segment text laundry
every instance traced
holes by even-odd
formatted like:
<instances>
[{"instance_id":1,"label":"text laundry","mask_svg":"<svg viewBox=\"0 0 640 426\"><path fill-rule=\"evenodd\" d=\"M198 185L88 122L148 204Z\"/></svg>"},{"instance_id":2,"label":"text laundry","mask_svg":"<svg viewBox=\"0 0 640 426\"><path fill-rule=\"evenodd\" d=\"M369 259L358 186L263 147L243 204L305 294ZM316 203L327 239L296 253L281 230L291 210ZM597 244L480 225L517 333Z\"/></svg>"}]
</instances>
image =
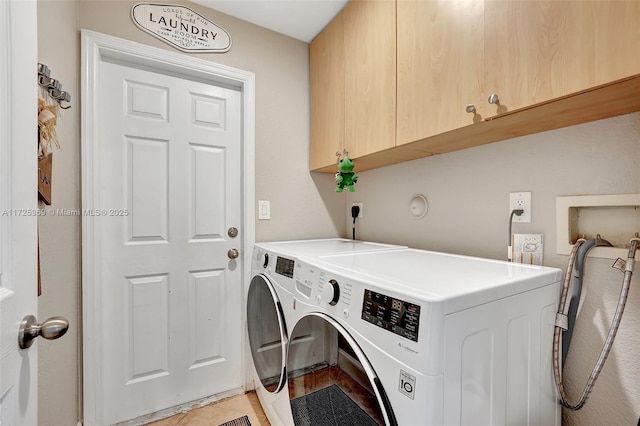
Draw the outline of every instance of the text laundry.
<instances>
[{"instance_id":1,"label":"text laundry","mask_svg":"<svg viewBox=\"0 0 640 426\"><path fill-rule=\"evenodd\" d=\"M174 29L178 29L179 26L181 31L187 32L194 35L200 35L205 38L210 38L215 40L217 33L213 33L206 29L202 29L190 23L181 20L169 18L167 23L167 19L162 15L157 21L153 19L153 14L150 12L149 17L150 22L152 22L165 25Z\"/></svg>"}]
</instances>

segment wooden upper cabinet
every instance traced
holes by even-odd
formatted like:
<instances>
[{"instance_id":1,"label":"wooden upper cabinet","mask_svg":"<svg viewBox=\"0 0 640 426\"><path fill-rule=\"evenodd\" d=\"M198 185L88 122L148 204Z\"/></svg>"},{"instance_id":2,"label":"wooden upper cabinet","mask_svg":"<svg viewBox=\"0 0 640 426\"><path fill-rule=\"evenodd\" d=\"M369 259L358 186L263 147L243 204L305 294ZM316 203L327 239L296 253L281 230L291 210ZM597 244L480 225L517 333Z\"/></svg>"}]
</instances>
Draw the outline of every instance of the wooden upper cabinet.
<instances>
[{"instance_id":1,"label":"wooden upper cabinet","mask_svg":"<svg viewBox=\"0 0 640 426\"><path fill-rule=\"evenodd\" d=\"M395 146L396 126L396 3L392 0L352 0L342 11L344 30L345 68L345 145L350 157L355 158L387 149Z\"/></svg>"},{"instance_id":2,"label":"wooden upper cabinet","mask_svg":"<svg viewBox=\"0 0 640 426\"><path fill-rule=\"evenodd\" d=\"M593 53L588 60L587 68L592 76L586 83L589 87L606 83L633 75L640 74L640 1L636 0L629 1L593 1L588 3L592 6L585 12L587 16L582 22L583 33L592 33L591 42L594 46Z\"/></svg>"},{"instance_id":3,"label":"wooden upper cabinet","mask_svg":"<svg viewBox=\"0 0 640 426\"><path fill-rule=\"evenodd\" d=\"M437 0L351 0L329 26L310 45L311 126L310 168L317 171L336 172L336 153L346 149L356 161L356 170L365 170L433 154L453 151L509 138L640 110L640 0ZM496 95L495 103L488 102L492 94Z\"/></svg>"},{"instance_id":4,"label":"wooden upper cabinet","mask_svg":"<svg viewBox=\"0 0 640 426\"><path fill-rule=\"evenodd\" d=\"M485 0L485 32L486 88L485 101L491 93L497 93L501 105L494 105L489 115L511 111L564 96L625 77L640 73L640 1L565 1L549 0L519 1Z\"/></svg>"},{"instance_id":5,"label":"wooden upper cabinet","mask_svg":"<svg viewBox=\"0 0 640 426\"><path fill-rule=\"evenodd\" d=\"M484 78L484 21L482 0L462 1L457 0L447 1L397 0L397 125L397 144L401 145L478 122L482 119L480 102L484 95L482 89L482 82ZM467 113L466 108L470 103L475 105L477 113Z\"/></svg>"},{"instance_id":6,"label":"wooden upper cabinet","mask_svg":"<svg viewBox=\"0 0 640 426\"><path fill-rule=\"evenodd\" d=\"M344 49L343 24L342 15L338 15L313 41L310 45L309 53L310 69L310 169L315 170L337 164L336 151L342 154L344 147L345 99Z\"/></svg>"}]
</instances>

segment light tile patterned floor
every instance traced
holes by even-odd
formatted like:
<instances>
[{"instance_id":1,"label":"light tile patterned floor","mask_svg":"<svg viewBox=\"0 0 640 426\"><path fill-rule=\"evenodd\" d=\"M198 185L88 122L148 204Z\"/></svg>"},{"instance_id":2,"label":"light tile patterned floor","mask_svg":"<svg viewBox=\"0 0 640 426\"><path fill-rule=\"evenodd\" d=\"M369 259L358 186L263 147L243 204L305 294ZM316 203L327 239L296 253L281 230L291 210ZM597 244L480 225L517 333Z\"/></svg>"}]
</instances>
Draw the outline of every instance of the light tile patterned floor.
<instances>
[{"instance_id":1,"label":"light tile patterned floor","mask_svg":"<svg viewBox=\"0 0 640 426\"><path fill-rule=\"evenodd\" d=\"M158 421L149 424L149 426L215 426L246 415L248 416L252 426L271 426L263 411L255 392L249 392L249 393L228 398L211 404L204 407L199 408Z\"/></svg>"}]
</instances>

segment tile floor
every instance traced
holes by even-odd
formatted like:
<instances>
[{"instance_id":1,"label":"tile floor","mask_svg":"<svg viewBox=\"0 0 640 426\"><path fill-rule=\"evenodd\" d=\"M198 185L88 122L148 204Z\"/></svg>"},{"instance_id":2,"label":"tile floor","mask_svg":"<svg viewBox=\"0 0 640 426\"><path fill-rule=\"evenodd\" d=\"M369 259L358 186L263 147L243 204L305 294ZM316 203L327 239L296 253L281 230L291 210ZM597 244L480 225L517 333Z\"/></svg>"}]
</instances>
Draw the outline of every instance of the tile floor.
<instances>
[{"instance_id":1,"label":"tile floor","mask_svg":"<svg viewBox=\"0 0 640 426\"><path fill-rule=\"evenodd\" d=\"M181 413L165 419L147 424L151 426L216 426L231 420L247 415L252 426L271 426L268 421L255 392L251 392L224 399L203 407L194 409L186 413ZM294 398L328 386L335 383L346 393L379 424L384 424L377 402L370 392L357 383L352 377L339 368L335 367L329 367L288 380L289 392Z\"/></svg>"},{"instance_id":2,"label":"tile floor","mask_svg":"<svg viewBox=\"0 0 640 426\"><path fill-rule=\"evenodd\" d=\"M181 413L165 419L148 424L150 426L215 426L240 417L247 415L252 426L271 426L263 411L255 392L250 392L243 395L239 395L222 400L203 407L194 409L186 413Z\"/></svg>"}]
</instances>

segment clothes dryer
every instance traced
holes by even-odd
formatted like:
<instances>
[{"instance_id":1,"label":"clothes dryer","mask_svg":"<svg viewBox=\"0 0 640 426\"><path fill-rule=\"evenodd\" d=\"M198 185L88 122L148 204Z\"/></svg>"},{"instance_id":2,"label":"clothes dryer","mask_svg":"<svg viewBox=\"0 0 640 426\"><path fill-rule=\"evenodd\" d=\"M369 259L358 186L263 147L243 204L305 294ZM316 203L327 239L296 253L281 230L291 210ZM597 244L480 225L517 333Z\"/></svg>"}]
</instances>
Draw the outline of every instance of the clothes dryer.
<instances>
[{"instance_id":1,"label":"clothes dryer","mask_svg":"<svg viewBox=\"0 0 640 426\"><path fill-rule=\"evenodd\" d=\"M380 381L399 425L502 425L507 424L560 425L560 413L552 371L552 347L555 316L562 275L559 269L419 250L408 249L394 252L323 256L310 261L314 269L322 271L317 280L318 293L323 297L313 299L321 309L328 298L325 281L344 282L335 293L349 293L350 297L330 308L326 305L326 313L346 328L367 356Z\"/></svg>"}]
</instances>

